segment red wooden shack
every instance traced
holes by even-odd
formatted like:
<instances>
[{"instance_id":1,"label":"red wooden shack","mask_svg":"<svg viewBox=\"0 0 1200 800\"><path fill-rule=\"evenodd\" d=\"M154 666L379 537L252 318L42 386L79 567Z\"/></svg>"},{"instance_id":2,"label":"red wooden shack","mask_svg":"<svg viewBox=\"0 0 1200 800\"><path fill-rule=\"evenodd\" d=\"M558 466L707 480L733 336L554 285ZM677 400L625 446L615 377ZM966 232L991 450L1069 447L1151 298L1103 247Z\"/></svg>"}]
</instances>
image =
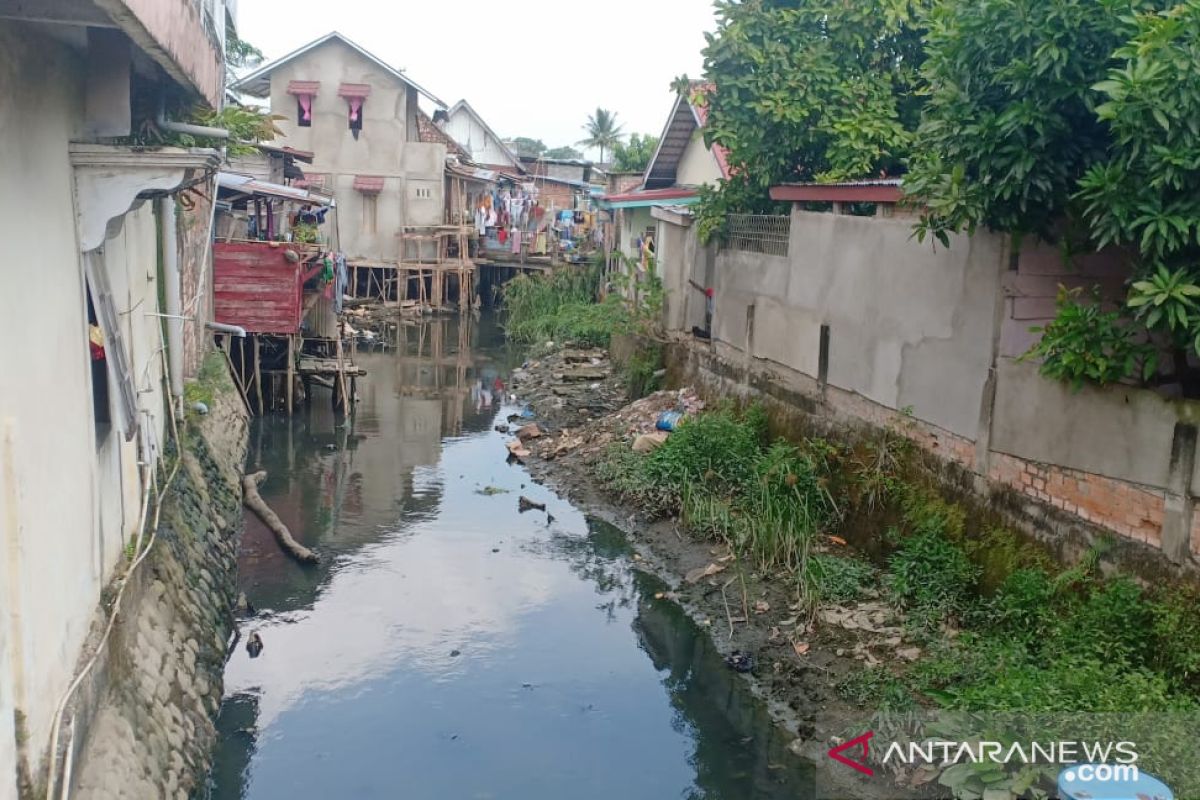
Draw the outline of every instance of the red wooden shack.
<instances>
[{"instance_id":1,"label":"red wooden shack","mask_svg":"<svg viewBox=\"0 0 1200 800\"><path fill-rule=\"evenodd\" d=\"M302 314L302 262L289 260L286 254L290 248L286 245L263 242L218 242L214 244L214 314L217 322L240 326L250 333L263 333L283 335L294 334L299 331Z\"/></svg>"}]
</instances>

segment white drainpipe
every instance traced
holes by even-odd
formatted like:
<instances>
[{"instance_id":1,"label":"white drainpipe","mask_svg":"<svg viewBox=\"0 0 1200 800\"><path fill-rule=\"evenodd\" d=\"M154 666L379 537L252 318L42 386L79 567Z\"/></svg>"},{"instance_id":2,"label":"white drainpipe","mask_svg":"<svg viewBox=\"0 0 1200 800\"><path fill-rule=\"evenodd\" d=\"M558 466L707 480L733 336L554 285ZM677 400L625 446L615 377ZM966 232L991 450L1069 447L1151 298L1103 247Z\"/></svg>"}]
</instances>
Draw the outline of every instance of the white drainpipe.
<instances>
[{"instance_id":1,"label":"white drainpipe","mask_svg":"<svg viewBox=\"0 0 1200 800\"><path fill-rule=\"evenodd\" d=\"M160 216L162 227L164 287L166 302L167 348L170 391L176 408L181 408L183 392L183 327L181 293L181 280L178 247L178 230L175 197L168 196L159 199Z\"/></svg>"}]
</instances>

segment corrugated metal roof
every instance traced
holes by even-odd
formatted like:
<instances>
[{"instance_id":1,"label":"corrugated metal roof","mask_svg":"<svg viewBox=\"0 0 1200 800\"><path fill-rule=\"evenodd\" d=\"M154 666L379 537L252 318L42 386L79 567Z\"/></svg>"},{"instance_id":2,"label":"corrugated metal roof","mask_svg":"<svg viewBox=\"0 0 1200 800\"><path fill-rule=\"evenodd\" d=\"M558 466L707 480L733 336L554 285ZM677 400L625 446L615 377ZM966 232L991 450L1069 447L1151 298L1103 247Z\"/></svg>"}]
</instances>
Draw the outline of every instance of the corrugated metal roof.
<instances>
[{"instance_id":1,"label":"corrugated metal roof","mask_svg":"<svg viewBox=\"0 0 1200 800\"><path fill-rule=\"evenodd\" d=\"M251 195L268 196L325 206L332 205L330 200L300 188L273 183L238 174L220 171L217 175L217 182L219 188Z\"/></svg>"}]
</instances>

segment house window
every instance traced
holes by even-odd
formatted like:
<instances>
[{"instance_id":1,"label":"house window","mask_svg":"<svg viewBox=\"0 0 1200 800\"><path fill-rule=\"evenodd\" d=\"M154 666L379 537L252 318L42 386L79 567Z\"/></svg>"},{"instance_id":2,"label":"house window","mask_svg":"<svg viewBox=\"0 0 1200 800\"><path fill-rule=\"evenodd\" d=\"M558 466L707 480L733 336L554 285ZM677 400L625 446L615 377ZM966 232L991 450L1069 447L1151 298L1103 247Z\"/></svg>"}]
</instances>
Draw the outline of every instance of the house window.
<instances>
[{"instance_id":1,"label":"house window","mask_svg":"<svg viewBox=\"0 0 1200 800\"><path fill-rule=\"evenodd\" d=\"M357 132L362 130L363 120L363 107L366 99L370 93L370 88L369 84L343 83L339 86L338 94L346 100L348 105L348 126L357 139Z\"/></svg>"},{"instance_id":2,"label":"house window","mask_svg":"<svg viewBox=\"0 0 1200 800\"><path fill-rule=\"evenodd\" d=\"M421 199L432 199L432 191L430 188L420 187L415 188L415 194L416 198Z\"/></svg>"},{"instance_id":3,"label":"house window","mask_svg":"<svg viewBox=\"0 0 1200 800\"><path fill-rule=\"evenodd\" d=\"M111 429L111 410L109 394L109 384L106 342L102 331L89 283L87 287L87 311L89 338L89 360L91 368L91 386L96 436L98 445L106 439Z\"/></svg>"},{"instance_id":4,"label":"house window","mask_svg":"<svg viewBox=\"0 0 1200 800\"><path fill-rule=\"evenodd\" d=\"M377 230L377 194L363 194L362 195L362 232L365 234L375 234Z\"/></svg>"},{"instance_id":5,"label":"house window","mask_svg":"<svg viewBox=\"0 0 1200 800\"><path fill-rule=\"evenodd\" d=\"M288 82L287 93L295 97L297 101L297 126L302 127L311 127L313 102L320 85L320 81L309 81L293 80Z\"/></svg>"},{"instance_id":6,"label":"house window","mask_svg":"<svg viewBox=\"0 0 1200 800\"><path fill-rule=\"evenodd\" d=\"M349 129L356 132L362 130L362 114L363 98L351 98L349 102Z\"/></svg>"},{"instance_id":7,"label":"house window","mask_svg":"<svg viewBox=\"0 0 1200 800\"><path fill-rule=\"evenodd\" d=\"M312 95L297 95L297 123L299 127L311 127L312 121L311 117Z\"/></svg>"}]
</instances>

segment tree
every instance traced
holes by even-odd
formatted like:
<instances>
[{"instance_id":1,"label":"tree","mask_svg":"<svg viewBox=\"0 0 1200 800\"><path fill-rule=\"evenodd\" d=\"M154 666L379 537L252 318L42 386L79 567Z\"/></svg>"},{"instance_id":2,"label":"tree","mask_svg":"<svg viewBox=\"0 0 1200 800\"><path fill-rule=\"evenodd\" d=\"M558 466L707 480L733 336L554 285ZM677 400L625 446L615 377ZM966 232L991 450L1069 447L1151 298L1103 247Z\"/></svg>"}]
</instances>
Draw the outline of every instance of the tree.
<instances>
[{"instance_id":1,"label":"tree","mask_svg":"<svg viewBox=\"0 0 1200 800\"><path fill-rule=\"evenodd\" d=\"M658 146L659 142L658 136L630 134L628 144L619 142L613 148L613 166L617 171L641 172L646 169Z\"/></svg>"},{"instance_id":2,"label":"tree","mask_svg":"<svg viewBox=\"0 0 1200 800\"><path fill-rule=\"evenodd\" d=\"M622 126L617 124L616 113L598 107L593 115L589 115L587 123L583 127L588 136L577 143L587 147L600 149L600 162L604 163L606 151L611 151L615 145L623 140Z\"/></svg>"},{"instance_id":3,"label":"tree","mask_svg":"<svg viewBox=\"0 0 1200 800\"><path fill-rule=\"evenodd\" d=\"M720 229L726 214L733 211L765 212L774 208L767 193L771 185L787 180L826 181L898 173L904 165L924 100L919 68L925 56L921 41L923 11L934 0L717 0L717 27L704 50L705 85L678 78L674 88L709 106L704 138L710 144L721 144L728 152L732 176L713 189L701 191L699 229L705 238Z\"/></svg>"},{"instance_id":4,"label":"tree","mask_svg":"<svg viewBox=\"0 0 1200 800\"><path fill-rule=\"evenodd\" d=\"M544 158L557 159L583 159L583 154L571 146L561 146L546 150L543 154Z\"/></svg>"},{"instance_id":5,"label":"tree","mask_svg":"<svg viewBox=\"0 0 1200 800\"><path fill-rule=\"evenodd\" d=\"M930 233L945 243L949 232L985 227L1019 235L1033 233L1048 237L1066 214L1080 177L1107 152L1111 139L1108 125L1096 115L1097 96L1090 87L1105 76L1110 57L1127 35L1124 21L1141 0L982 0L966 3L955 0L940 0L930 15L924 76L930 88L930 98L916 138L915 156L905 180L906 191L927 209L917 233L921 238Z\"/></svg>"},{"instance_id":6,"label":"tree","mask_svg":"<svg viewBox=\"0 0 1200 800\"><path fill-rule=\"evenodd\" d=\"M543 141L539 139L534 139L527 137L516 137L509 143L516 151L519 156L536 157L541 156L547 149Z\"/></svg>"}]
</instances>

